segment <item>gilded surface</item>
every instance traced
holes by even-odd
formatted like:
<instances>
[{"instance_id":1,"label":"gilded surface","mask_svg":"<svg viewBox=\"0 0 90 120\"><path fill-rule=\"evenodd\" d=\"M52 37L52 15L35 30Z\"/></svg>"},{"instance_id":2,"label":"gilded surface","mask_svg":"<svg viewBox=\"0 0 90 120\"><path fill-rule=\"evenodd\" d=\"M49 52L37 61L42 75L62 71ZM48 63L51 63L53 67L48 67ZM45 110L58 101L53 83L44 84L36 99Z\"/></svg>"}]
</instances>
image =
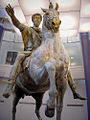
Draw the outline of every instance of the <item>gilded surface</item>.
<instances>
[{"instance_id":1,"label":"gilded surface","mask_svg":"<svg viewBox=\"0 0 90 120\"><path fill-rule=\"evenodd\" d=\"M39 102L38 99L38 92L43 94L49 87L49 98L47 102L46 110L45 111L45 115L48 117L52 117L54 116L55 108L55 100L57 97L57 115L56 119L59 120L61 120L61 114L63 106L63 100L64 96L67 86L68 82L71 86L70 87L72 88L73 94L77 95L76 98L77 99L84 99L76 93L76 89L73 82L69 69L69 66L70 60L68 55L60 38L59 29L61 22L60 18L59 17L58 5L56 2L56 7L54 8L52 3L50 1L49 8L50 9L42 9L44 13L43 20L42 31L42 35L39 26L41 19L39 19L35 18L35 14L32 18L32 19L34 23L34 27L27 27L19 22L14 15L14 12L11 6L10 5L6 7L6 10L9 15L11 18L14 25L19 28L22 34L23 39L26 52L27 51L35 49L34 50L32 53L29 66L29 70L25 71L24 73L22 72L17 75L19 76L15 78L15 75L14 77L16 84L14 91L14 102L18 102L17 99L18 97L18 101L24 94L27 95L34 95L32 94L33 92L37 93L35 96L33 96L36 100L36 109L35 111L38 118L38 120L42 120L39 114L39 110L42 102L42 94L40 97ZM21 65L23 61L25 57L24 56L25 53L17 57L16 61L12 70L11 79L13 75L14 72L15 74L16 67L16 65L18 69L21 69L21 66L19 67L20 63ZM16 104L13 104L13 111L15 112L12 112L13 116L12 120L15 120L15 114ZM22 57L22 61L20 61ZM29 56L31 53L30 51ZM25 62L27 60L26 58ZM30 44L28 43L31 42ZM42 44L41 42L42 40Z\"/></svg>"}]
</instances>

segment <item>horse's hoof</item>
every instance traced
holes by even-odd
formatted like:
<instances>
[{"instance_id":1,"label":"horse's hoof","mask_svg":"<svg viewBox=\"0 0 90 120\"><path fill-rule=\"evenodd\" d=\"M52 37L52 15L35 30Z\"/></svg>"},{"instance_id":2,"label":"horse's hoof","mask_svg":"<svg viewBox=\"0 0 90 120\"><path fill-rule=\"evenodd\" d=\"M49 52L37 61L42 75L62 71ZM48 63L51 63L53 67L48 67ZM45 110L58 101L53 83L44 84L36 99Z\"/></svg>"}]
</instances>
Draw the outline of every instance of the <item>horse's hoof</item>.
<instances>
[{"instance_id":1,"label":"horse's hoof","mask_svg":"<svg viewBox=\"0 0 90 120\"><path fill-rule=\"evenodd\" d=\"M74 94L74 99L86 100L87 99L81 96L79 95L81 94L75 93Z\"/></svg>"},{"instance_id":2,"label":"horse's hoof","mask_svg":"<svg viewBox=\"0 0 90 120\"><path fill-rule=\"evenodd\" d=\"M55 109L54 108L50 108L47 106L46 105L45 114L47 117L53 117L55 112Z\"/></svg>"}]
</instances>

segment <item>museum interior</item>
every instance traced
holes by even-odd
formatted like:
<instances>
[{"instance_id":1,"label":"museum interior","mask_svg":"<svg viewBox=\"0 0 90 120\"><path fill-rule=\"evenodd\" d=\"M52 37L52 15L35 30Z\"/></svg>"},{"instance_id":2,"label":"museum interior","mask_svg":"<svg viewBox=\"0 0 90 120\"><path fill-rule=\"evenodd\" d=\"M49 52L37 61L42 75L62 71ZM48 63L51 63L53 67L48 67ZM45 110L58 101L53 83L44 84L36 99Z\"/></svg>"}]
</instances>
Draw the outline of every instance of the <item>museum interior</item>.
<instances>
[{"instance_id":1,"label":"museum interior","mask_svg":"<svg viewBox=\"0 0 90 120\"><path fill-rule=\"evenodd\" d=\"M10 120L11 118L13 93L8 99L3 97L3 93L5 89L8 84L8 79L13 65L19 52L21 52L24 50L24 46L22 36L19 30L19 29L14 26L10 17L5 10L5 7L9 4L11 5L14 10L16 18L23 24L29 27L33 25L31 16L36 13L42 14L42 18L44 14L41 9L41 8L48 9L49 3L50 2L52 2L55 7L57 1L58 5L59 3L59 8L58 10L60 14L59 15L61 22L59 30L61 39L68 54L69 54L70 60L70 71L78 92L80 95L86 98L86 100L84 100L74 99L73 96L72 92L69 86L70 85L68 85L64 98L63 110L61 116L61 120L90 120L90 92L89 94L90 88L90 79L89 81L90 75L90 52L89 54L90 48L90 0L0 0L0 120ZM16 118L16 120L38 120L35 114L35 100L30 96L25 96L24 99L20 99L19 103L17 107ZM55 115L51 118L46 117L45 114L45 109L48 97L48 91L46 91L43 98L42 105L40 109L40 114L43 120L60 120L56 118L56 112L55 110ZM40 26L41 29L43 21L42 19Z\"/></svg>"}]
</instances>

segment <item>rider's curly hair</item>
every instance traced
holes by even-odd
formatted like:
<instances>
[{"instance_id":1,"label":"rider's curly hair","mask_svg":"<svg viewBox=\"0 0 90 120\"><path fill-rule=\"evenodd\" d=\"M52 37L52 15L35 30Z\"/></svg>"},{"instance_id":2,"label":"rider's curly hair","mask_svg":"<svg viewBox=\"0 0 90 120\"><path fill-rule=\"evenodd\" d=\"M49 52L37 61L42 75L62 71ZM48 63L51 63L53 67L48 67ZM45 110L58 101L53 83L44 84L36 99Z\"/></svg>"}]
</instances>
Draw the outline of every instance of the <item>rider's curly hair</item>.
<instances>
[{"instance_id":1,"label":"rider's curly hair","mask_svg":"<svg viewBox=\"0 0 90 120\"><path fill-rule=\"evenodd\" d=\"M42 18L41 14L37 13L36 13L32 15L32 22L35 16L40 16L42 22Z\"/></svg>"}]
</instances>

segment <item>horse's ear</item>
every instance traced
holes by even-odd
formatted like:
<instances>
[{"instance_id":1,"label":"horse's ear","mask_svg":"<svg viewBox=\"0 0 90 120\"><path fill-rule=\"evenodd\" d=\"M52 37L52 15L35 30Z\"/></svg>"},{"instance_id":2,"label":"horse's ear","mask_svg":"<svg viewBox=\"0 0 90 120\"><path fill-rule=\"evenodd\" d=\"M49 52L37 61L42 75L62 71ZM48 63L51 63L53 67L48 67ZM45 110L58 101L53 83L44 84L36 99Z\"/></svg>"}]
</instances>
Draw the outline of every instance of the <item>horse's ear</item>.
<instances>
[{"instance_id":1,"label":"horse's ear","mask_svg":"<svg viewBox=\"0 0 90 120\"><path fill-rule=\"evenodd\" d=\"M41 8L41 9L43 12L47 12L47 9L45 9Z\"/></svg>"},{"instance_id":2,"label":"horse's ear","mask_svg":"<svg viewBox=\"0 0 90 120\"><path fill-rule=\"evenodd\" d=\"M56 5L55 10L58 10L59 6L57 2Z\"/></svg>"},{"instance_id":3,"label":"horse's ear","mask_svg":"<svg viewBox=\"0 0 90 120\"><path fill-rule=\"evenodd\" d=\"M49 9L53 9L53 5L52 2L50 2L49 7Z\"/></svg>"}]
</instances>

